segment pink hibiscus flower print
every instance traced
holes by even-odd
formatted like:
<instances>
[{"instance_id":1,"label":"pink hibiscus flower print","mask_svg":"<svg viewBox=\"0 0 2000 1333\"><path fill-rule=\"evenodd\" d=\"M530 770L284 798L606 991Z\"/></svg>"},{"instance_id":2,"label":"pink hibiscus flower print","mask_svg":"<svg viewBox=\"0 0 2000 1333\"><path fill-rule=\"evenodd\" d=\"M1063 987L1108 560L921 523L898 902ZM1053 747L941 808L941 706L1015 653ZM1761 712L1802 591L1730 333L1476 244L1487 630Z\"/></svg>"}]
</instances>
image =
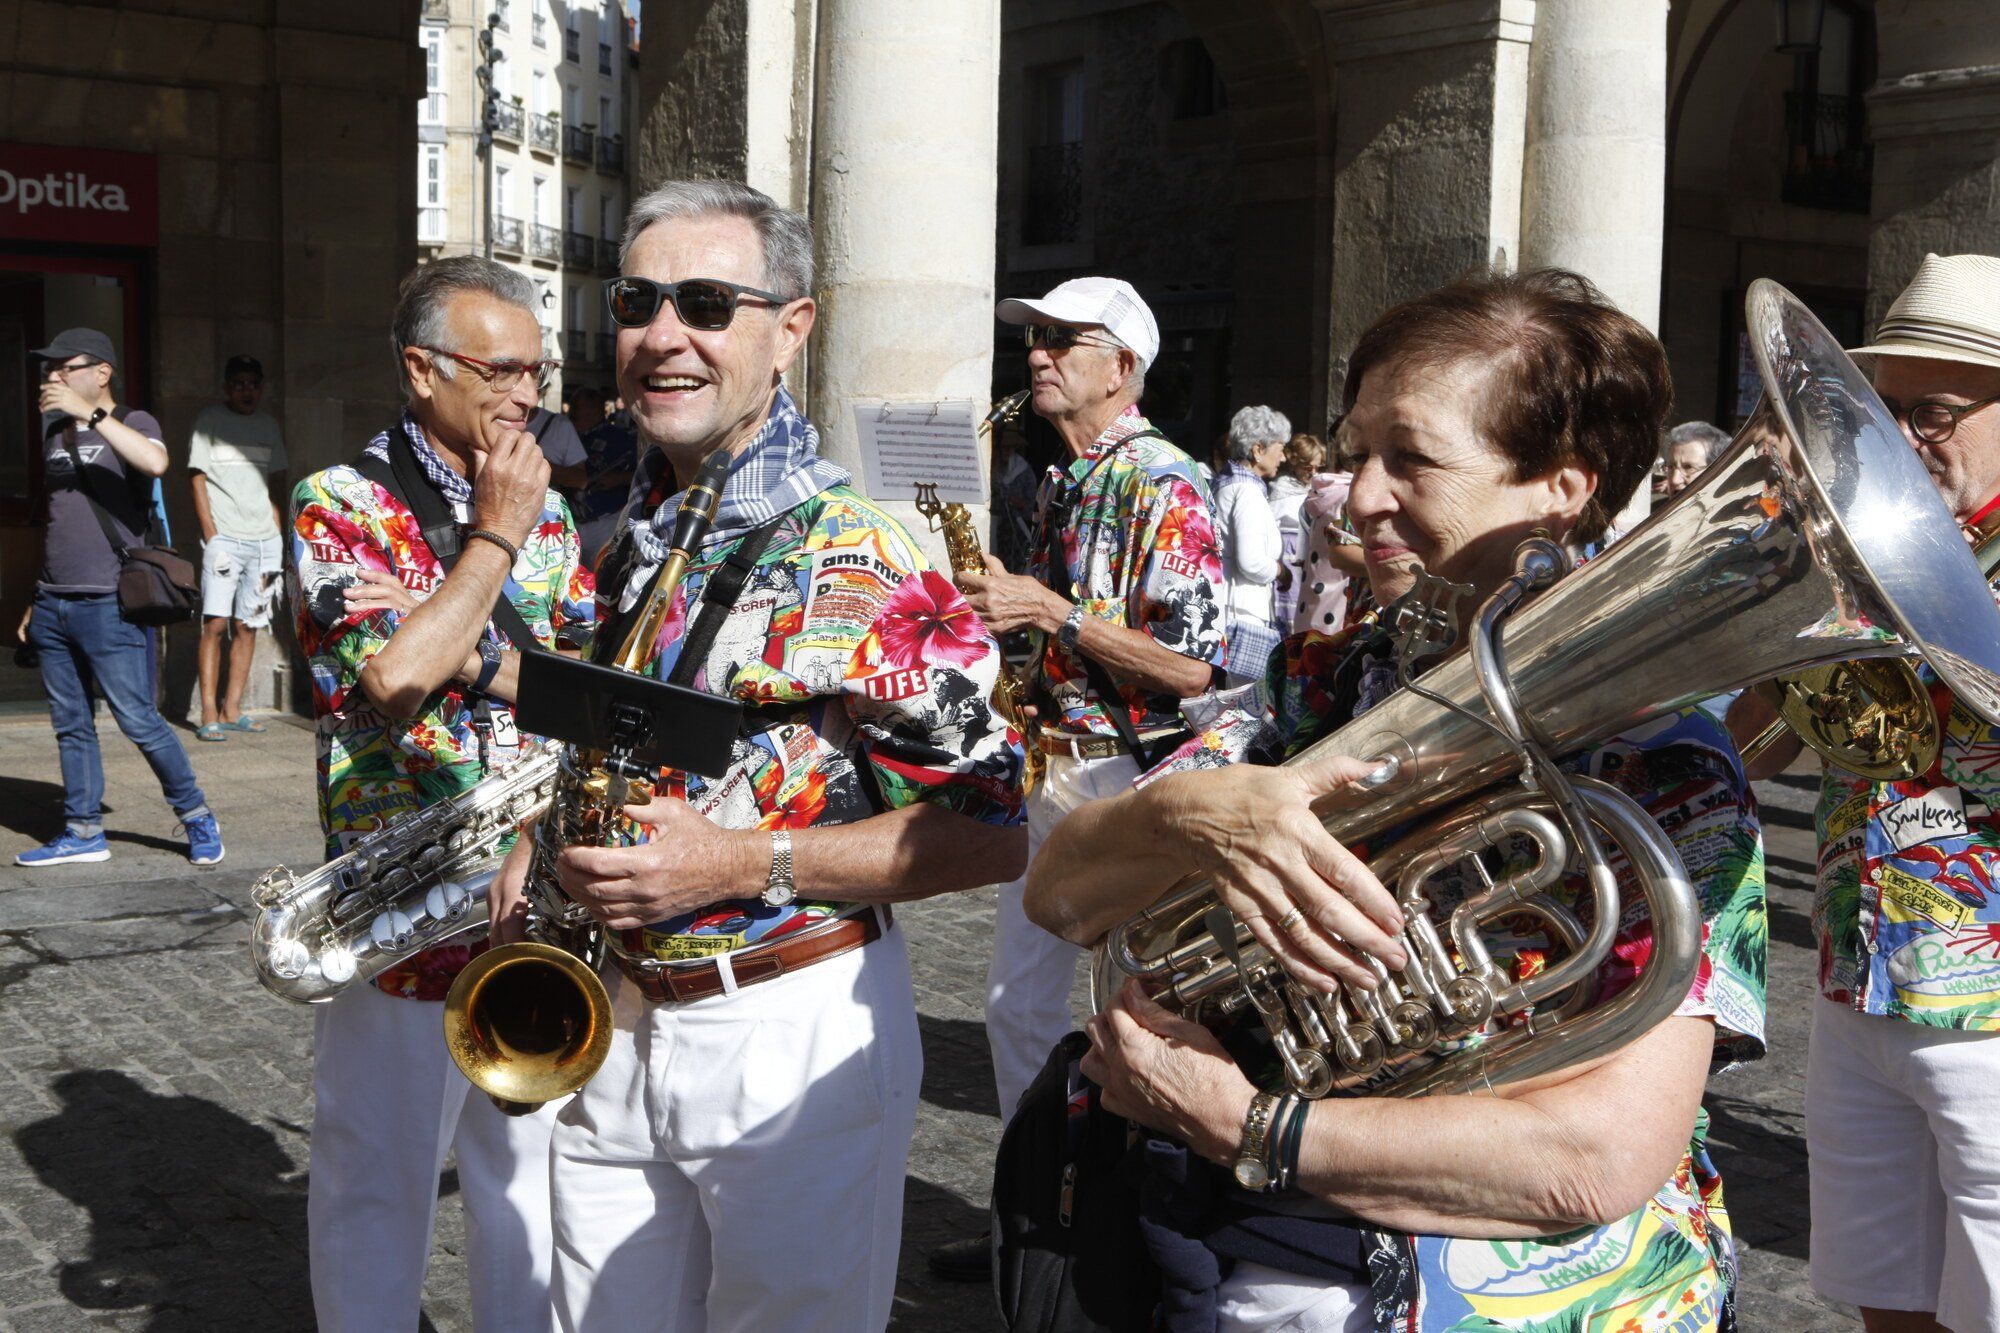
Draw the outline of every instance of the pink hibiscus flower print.
<instances>
[{"instance_id":1,"label":"pink hibiscus flower print","mask_svg":"<svg viewBox=\"0 0 2000 1333\"><path fill-rule=\"evenodd\" d=\"M884 603L873 627L886 661L900 668L940 663L967 668L989 652L989 640L983 623L948 579L928 569L904 580Z\"/></svg>"}]
</instances>

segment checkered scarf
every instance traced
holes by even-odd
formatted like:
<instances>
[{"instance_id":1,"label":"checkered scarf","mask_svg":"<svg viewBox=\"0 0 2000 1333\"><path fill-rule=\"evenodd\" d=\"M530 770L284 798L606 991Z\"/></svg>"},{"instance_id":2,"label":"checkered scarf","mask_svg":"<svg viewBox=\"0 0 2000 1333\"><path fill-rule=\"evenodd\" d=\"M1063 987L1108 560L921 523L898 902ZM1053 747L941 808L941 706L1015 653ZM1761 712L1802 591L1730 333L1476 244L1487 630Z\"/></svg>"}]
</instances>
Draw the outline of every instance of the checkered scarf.
<instances>
[{"instance_id":1,"label":"checkered scarf","mask_svg":"<svg viewBox=\"0 0 2000 1333\"><path fill-rule=\"evenodd\" d=\"M406 407L400 422L400 426L425 474L447 502L456 505L470 505L473 494L470 481L448 466L429 443L422 429ZM389 461L389 432L385 430L377 434L364 449L364 455Z\"/></svg>"},{"instance_id":2,"label":"checkered scarf","mask_svg":"<svg viewBox=\"0 0 2000 1333\"><path fill-rule=\"evenodd\" d=\"M824 490L849 483L849 471L818 456L818 432L800 412L786 388L779 386L769 416L749 445L734 458L705 547L743 534L804 503ZM655 486L671 484L672 475L663 451L650 449L636 470L626 509L638 554L637 567L627 586L639 586L667 557L677 511L686 489L655 499Z\"/></svg>"}]
</instances>

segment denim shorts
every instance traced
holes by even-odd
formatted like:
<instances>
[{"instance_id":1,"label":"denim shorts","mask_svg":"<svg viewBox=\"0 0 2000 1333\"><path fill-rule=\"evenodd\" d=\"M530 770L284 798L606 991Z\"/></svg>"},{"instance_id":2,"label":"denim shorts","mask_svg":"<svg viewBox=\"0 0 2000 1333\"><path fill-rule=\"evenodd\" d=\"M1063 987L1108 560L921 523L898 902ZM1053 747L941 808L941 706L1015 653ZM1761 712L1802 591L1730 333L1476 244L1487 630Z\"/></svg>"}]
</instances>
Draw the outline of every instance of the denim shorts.
<instances>
[{"instance_id":1,"label":"denim shorts","mask_svg":"<svg viewBox=\"0 0 2000 1333\"><path fill-rule=\"evenodd\" d=\"M202 616L235 619L246 629L261 629L269 625L282 573L282 538L278 534L264 539L242 539L219 534L204 545L202 556Z\"/></svg>"}]
</instances>

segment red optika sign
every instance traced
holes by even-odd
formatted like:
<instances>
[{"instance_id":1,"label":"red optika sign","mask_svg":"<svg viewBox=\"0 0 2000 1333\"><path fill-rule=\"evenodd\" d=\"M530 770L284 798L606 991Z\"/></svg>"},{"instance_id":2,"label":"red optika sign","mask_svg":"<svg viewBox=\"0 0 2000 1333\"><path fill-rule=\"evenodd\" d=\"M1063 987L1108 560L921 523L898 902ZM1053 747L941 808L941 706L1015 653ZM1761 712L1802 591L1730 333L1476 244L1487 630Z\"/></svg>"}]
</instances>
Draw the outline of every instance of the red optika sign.
<instances>
[{"instance_id":1,"label":"red optika sign","mask_svg":"<svg viewBox=\"0 0 2000 1333\"><path fill-rule=\"evenodd\" d=\"M158 191L156 158L149 154L53 146L0 143L0 240L58 241L148 247L157 244Z\"/></svg>"}]
</instances>

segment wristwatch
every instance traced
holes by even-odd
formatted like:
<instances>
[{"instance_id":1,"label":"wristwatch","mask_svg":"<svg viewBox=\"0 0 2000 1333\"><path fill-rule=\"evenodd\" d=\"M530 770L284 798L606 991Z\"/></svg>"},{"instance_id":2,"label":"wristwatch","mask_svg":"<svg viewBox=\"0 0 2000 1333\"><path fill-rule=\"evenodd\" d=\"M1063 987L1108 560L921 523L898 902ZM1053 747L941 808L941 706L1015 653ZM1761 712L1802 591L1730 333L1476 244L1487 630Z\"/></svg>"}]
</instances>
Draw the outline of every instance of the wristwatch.
<instances>
[{"instance_id":1,"label":"wristwatch","mask_svg":"<svg viewBox=\"0 0 2000 1333\"><path fill-rule=\"evenodd\" d=\"M1057 633L1058 644L1067 652L1076 652L1082 625L1087 614L1084 606L1079 603L1074 605Z\"/></svg>"},{"instance_id":2,"label":"wristwatch","mask_svg":"<svg viewBox=\"0 0 2000 1333\"><path fill-rule=\"evenodd\" d=\"M469 688L475 693L484 693L497 673L501 664L501 650L491 639L481 639L477 650L482 661L480 672Z\"/></svg>"},{"instance_id":3,"label":"wristwatch","mask_svg":"<svg viewBox=\"0 0 2000 1333\"><path fill-rule=\"evenodd\" d=\"M778 829L771 832L771 868L761 899L765 905L776 908L790 905L796 896L796 885L793 878L793 862L790 830Z\"/></svg>"},{"instance_id":4,"label":"wristwatch","mask_svg":"<svg viewBox=\"0 0 2000 1333\"><path fill-rule=\"evenodd\" d=\"M103 406L94 410L86 422L86 429L93 429L104 419L111 414Z\"/></svg>"},{"instance_id":5,"label":"wristwatch","mask_svg":"<svg viewBox=\"0 0 2000 1333\"><path fill-rule=\"evenodd\" d=\"M1252 1100L1244 1122L1238 1158L1233 1167L1233 1174L1237 1184L1245 1190L1261 1192L1269 1186L1271 1177L1267 1159L1267 1142L1273 1114L1278 1102L1277 1095L1259 1092Z\"/></svg>"}]
</instances>

